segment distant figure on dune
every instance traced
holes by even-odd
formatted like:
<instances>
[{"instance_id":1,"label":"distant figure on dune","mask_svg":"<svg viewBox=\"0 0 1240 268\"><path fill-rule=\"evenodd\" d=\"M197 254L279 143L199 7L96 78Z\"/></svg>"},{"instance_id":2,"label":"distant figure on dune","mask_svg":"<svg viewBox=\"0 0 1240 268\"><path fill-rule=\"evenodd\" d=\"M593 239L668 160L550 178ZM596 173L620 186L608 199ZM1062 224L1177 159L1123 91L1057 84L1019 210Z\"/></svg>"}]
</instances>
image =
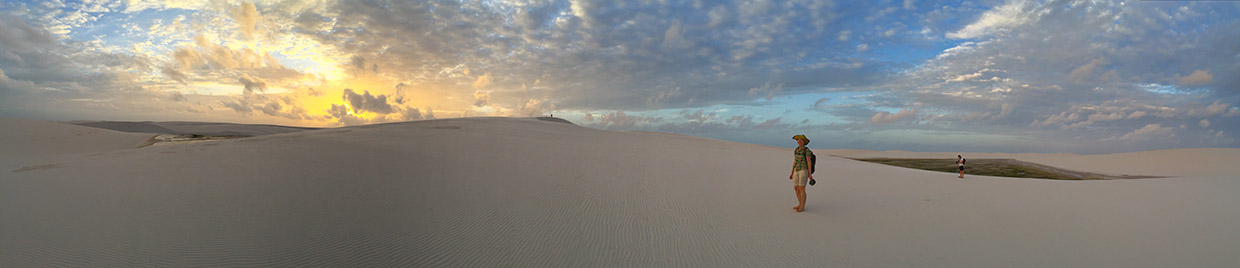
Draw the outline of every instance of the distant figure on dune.
<instances>
[{"instance_id":1,"label":"distant figure on dune","mask_svg":"<svg viewBox=\"0 0 1240 268\"><path fill-rule=\"evenodd\" d=\"M813 166L811 163L811 159L812 152L805 146L811 141L803 135L796 135L792 138L797 141L798 145L794 151L794 164L789 177L794 183L794 188L799 204L793 209L799 212L804 211L806 196L805 188L808 181L812 180Z\"/></svg>"},{"instance_id":2,"label":"distant figure on dune","mask_svg":"<svg viewBox=\"0 0 1240 268\"><path fill-rule=\"evenodd\" d=\"M958 155L958 159L956 162L957 166L958 164L960 174L958 178L962 178L963 180L964 171L965 167L964 166L966 160L960 155Z\"/></svg>"}]
</instances>

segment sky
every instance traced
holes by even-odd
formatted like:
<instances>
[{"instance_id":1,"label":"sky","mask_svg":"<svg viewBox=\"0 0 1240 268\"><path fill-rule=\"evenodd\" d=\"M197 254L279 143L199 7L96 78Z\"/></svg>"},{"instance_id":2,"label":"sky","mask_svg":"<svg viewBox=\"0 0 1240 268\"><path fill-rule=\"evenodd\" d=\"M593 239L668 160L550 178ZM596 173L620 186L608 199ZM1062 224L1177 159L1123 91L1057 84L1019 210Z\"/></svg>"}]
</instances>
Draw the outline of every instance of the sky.
<instances>
[{"instance_id":1,"label":"sky","mask_svg":"<svg viewBox=\"0 0 1240 268\"><path fill-rule=\"evenodd\" d=\"M1240 147L1240 1L779 1L604 1L582 0L554 1L493 0L477 1L290 1L52 0L0 2L0 116L48 120L199 121L329 127L415 120L487 116L522 117L554 115L588 127L611 130L667 132L783 147L795 147L794 134L807 134L813 148L964 152L1109 153L1177 148Z\"/></svg>"}]
</instances>

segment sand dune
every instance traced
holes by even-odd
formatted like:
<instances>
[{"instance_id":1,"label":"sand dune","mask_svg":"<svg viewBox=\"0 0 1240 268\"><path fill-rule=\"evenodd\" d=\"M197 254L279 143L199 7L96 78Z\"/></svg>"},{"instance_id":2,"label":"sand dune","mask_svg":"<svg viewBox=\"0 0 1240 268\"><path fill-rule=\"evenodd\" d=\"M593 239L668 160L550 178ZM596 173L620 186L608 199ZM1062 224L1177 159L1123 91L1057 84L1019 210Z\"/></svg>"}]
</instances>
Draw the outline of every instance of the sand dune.
<instances>
[{"instance_id":1,"label":"sand dune","mask_svg":"<svg viewBox=\"0 0 1240 268\"><path fill-rule=\"evenodd\" d=\"M962 181L954 176L829 157L819 150L818 185L810 187L806 212L791 211L796 201L787 178L792 150L677 135L606 131L535 119L466 118L312 130L220 141L108 150L103 155L57 154L21 165L56 164L50 168L0 173L0 267L57 266L170 266L421 267L432 266L595 267L599 266L784 267L1228 267L1240 265L1239 211L1231 208L1239 199L1240 181L1234 175L1168 179L1100 181L1053 181L973 176ZM3 128L65 135L67 131L41 123L6 120ZM27 142L5 136L4 147ZM4 150L5 159L20 158L18 151ZM60 146L46 143L21 146Z\"/></svg>"},{"instance_id":2,"label":"sand dune","mask_svg":"<svg viewBox=\"0 0 1240 268\"><path fill-rule=\"evenodd\" d=\"M143 144L154 134L136 133L128 133L95 128L48 122L0 117L0 145L3 151L0 155L0 172L6 172L20 167L20 164L32 161L43 161L48 157L65 154L76 154L100 152L137 147Z\"/></svg>"},{"instance_id":3,"label":"sand dune","mask_svg":"<svg viewBox=\"0 0 1240 268\"><path fill-rule=\"evenodd\" d=\"M291 127L286 126L251 124L215 123L203 122L133 122L111 121L73 121L68 123L76 125L93 127L125 132L175 134L188 134L230 136L256 136L285 133L317 129L315 128Z\"/></svg>"}]
</instances>

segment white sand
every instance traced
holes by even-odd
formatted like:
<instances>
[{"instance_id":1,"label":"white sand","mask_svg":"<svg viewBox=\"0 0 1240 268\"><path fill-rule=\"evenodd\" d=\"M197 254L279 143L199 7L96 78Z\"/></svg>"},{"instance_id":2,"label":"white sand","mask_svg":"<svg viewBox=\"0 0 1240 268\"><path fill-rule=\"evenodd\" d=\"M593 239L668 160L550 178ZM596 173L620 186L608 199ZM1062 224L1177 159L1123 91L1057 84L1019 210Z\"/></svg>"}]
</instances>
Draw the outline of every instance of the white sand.
<instances>
[{"instance_id":1,"label":"white sand","mask_svg":"<svg viewBox=\"0 0 1240 268\"><path fill-rule=\"evenodd\" d=\"M270 125L222 123L196 122L132 122L110 121L71 121L70 124L100 128L126 132L150 133L177 134L222 135L256 136L312 130L312 128L305 128Z\"/></svg>"},{"instance_id":2,"label":"white sand","mask_svg":"<svg viewBox=\"0 0 1240 268\"><path fill-rule=\"evenodd\" d=\"M45 161L47 157L69 154L95 153L137 147L156 134L140 133L128 133L96 128L48 122L0 117L0 165L0 174L21 167L17 164Z\"/></svg>"},{"instance_id":3,"label":"white sand","mask_svg":"<svg viewBox=\"0 0 1240 268\"><path fill-rule=\"evenodd\" d=\"M627 267L640 266L741 267L1235 267L1240 264L1240 210L1235 209L1240 181L1235 175L1184 178L1098 181L1061 181L971 176L962 181L951 174L906 169L825 156L820 150L818 185L809 187L807 211L794 213L795 198L788 179L792 150L675 135L605 131L531 119L470 118L440 120L297 132L223 141L101 151L103 155L61 154L16 163L23 166L51 164L55 167L22 171L0 170L0 267L57 266L231 266L358 267L391 266ZM48 125L6 119L1 127L57 132ZM4 148L27 142L4 135ZM4 150L5 159L22 158L16 151ZM1234 163L1221 168L1240 171Z\"/></svg>"}]
</instances>

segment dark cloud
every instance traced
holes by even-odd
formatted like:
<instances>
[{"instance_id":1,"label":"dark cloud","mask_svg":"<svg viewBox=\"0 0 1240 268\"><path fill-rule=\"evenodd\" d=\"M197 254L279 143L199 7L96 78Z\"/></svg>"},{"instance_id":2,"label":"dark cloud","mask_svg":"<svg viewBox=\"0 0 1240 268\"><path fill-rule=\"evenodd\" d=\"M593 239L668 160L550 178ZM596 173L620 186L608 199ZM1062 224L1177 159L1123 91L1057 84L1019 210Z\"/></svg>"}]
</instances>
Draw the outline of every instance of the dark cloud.
<instances>
[{"instance_id":1,"label":"dark cloud","mask_svg":"<svg viewBox=\"0 0 1240 268\"><path fill-rule=\"evenodd\" d=\"M41 48L45 48L56 44L56 40L48 31L41 27L36 28L29 25L19 17L4 12L0 14L0 55L4 55L0 59L4 59L12 61L22 61L20 55L33 52Z\"/></svg>"},{"instance_id":2,"label":"dark cloud","mask_svg":"<svg viewBox=\"0 0 1240 268\"><path fill-rule=\"evenodd\" d=\"M387 102L388 96L383 94L371 95L368 90L361 94L357 94L351 89L345 89L342 97L344 101L348 103L350 108L357 112L371 112L381 114L393 113L393 106Z\"/></svg>"},{"instance_id":3,"label":"dark cloud","mask_svg":"<svg viewBox=\"0 0 1240 268\"><path fill-rule=\"evenodd\" d=\"M256 91L265 92L267 88L267 82L261 78L253 77L247 74L242 74L239 81L242 84L246 94L250 94Z\"/></svg>"},{"instance_id":4,"label":"dark cloud","mask_svg":"<svg viewBox=\"0 0 1240 268\"><path fill-rule=\"evenodd\" d=\"M168 98L174 101L180 102L184 102L188 100L184 95L184 94L179 91L171 91Z\"/></svg>"}]
</instances>

